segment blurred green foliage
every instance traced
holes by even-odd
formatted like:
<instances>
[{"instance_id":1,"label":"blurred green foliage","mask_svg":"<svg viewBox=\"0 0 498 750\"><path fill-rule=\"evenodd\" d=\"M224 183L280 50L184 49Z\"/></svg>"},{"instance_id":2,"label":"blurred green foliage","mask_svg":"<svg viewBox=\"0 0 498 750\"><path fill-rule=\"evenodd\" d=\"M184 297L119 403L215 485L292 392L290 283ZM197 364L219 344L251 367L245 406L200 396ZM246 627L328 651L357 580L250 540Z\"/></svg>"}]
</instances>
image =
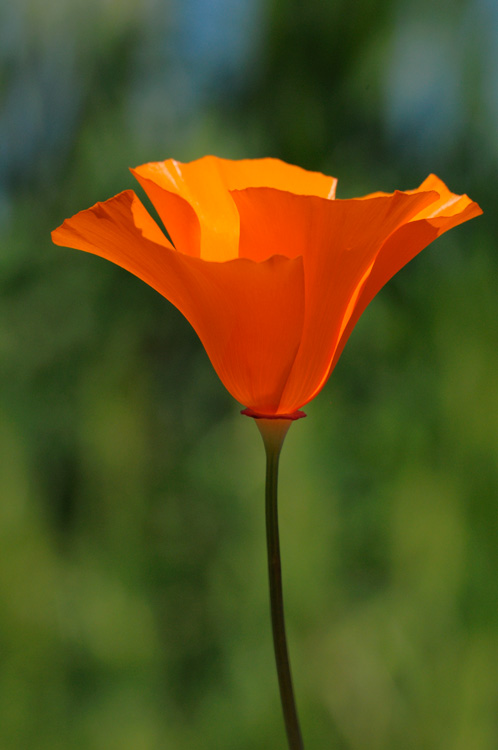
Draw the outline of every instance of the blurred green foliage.
<instances>
[{"instance_id":1,"label":"blurred green foliage","mask_svg":"<svg viewBox=\"0 0 498 750\"><path fill-rule=\"evenodd\" d=\"M217 18L216 34L245 41L244 54L209 68L198 50L215 50L210 3L48 3L25 0L2 11L0 197L2 244L0 259L0 747L4 750L244 750L285 747L268 618L263 506L263 450L257 432L220 385L195 335L177 311L138 280L94 257L50 245L49 232L66 217L133 184L126 167L172 156L185 161L209 153L232 157L271 155L339 176L339 196L417 186L430 170L481 203L486 215L440 239L391 282L364 314L327 386L288 435L281 463L281 526L288 626L297 693L307 747L348 750L494 750L498 745L498 391L496 210L498 138L490 86L498 87L491 42L498 38L498 22L481 2L433 5L389 0L381 2L239 2L247 16ZM435 79L443 86L421 128L419 105L406 115L390 83L398 65L407 74L405 95L422 96ZM459 67L423 70L420 65L438 34L459 54ZM452 129L439 118L452 85L460 92ZM399 61L395 53L414 30L416 57Z\"/></svg>"}]
</instances>

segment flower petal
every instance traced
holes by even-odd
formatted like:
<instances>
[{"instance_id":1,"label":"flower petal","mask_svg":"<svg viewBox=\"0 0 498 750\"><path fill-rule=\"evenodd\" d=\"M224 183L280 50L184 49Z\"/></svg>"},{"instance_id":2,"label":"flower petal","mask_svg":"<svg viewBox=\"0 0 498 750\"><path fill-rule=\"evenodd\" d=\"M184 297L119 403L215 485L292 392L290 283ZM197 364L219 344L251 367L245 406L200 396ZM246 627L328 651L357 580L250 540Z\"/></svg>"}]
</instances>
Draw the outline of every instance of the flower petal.
<instances>
[{"instance_id":1,"label":"flower petal","mask_svg":"<svg viewBox=\"0 0 498 750\"><path fill-rule=\"evenodd\" d=\"M402 268L429 244L439 236L450 229L482 213L481 208L466 195L459 196L451 193L444 183L434 175L430 175L417 190L436 189L440 196L432 203L426 206L407 224L401 227L386 240L377 256L371 273L358 300L354 310L343 332L328 373L332 372L353 329L362 313L370 302L388 281Z\"/></svg>"},{"instance_id":2,"label":"flower petal","mask_svg":"<svg viewBox=\"0 0 498 750\"><path fill-rule=\"evenodd\" d=\"M304 317L304 287L302 258L274 257L261 264L245 259L237 259L224 263L214 263L180 253L173 248L132 191L126 191L104 203L100 203L72 217L52 233L53 241L57 244L84 250L108 259L136 275L163 295L179 309L196 330L222 382L237 400L261 413L274 414L299 345Z\"/></svg>"},{"instance_id":3,"label":"flower petal","mask_svg":"<svg viewBox=\"0 0 498 750\"><path fill-rule=\"evenodd\" d=\"M289 413L307 403L324 386L337 345L372 269L376 256L388 236L437 198L437 194L425 192L409 195L402 193L365 200L329 201L314 197L298 197L285 192L268 189L248 189L232 193L241 217L240 244L241 254L256 260L262 260L272 252L283 252L290 257L303 256L305 280L305 315L301 345L280 402L278 412Z\"/></svg>"},{"instance_id":4,"label":"flower petal","mask_svg":"<svg viewBox=\"0 0 498 750\"><path fill-rule=\"evenodd\" d=\"M97 203L89 209L80 212L71 218L65 220L62 225L52 232L52 239L55 244L78 249L101 256L127 269L161 293L163 293L161 282L162 263L165 249L173 249L171 244L148 213L133 191L127 190L104 202ZM140 252L141 246L147 246L148 242L153 249L147 253Z\"/></svg>"},{"instance_id":5,"label":"flower petal","mask_svg":"<svg viewBox=\"0 0 498 750\"><path fill-rule=\"evenodd\" d=\"M171 236L176 247L184 253L213 261L225 261L238 257L239 220L236 209L225 185L216 160L212 157L205 157L196 162L182 164L174 160L146 164L131 170L151 200Z\"/></svg>"},{"instance_id":6,"label":"flower petal","mask_svg":"<svg viewBox=\"0 0 498 750\"><path fill-rule=\"evenodd\" d=\"M250 187L268 187L286 191L298 195L312 195L329 199L335 198L337 179L318 172L309 171L299 167L274 158L265 158L261 159L250 159L235 161L224 159L216 159L228 190L240 190Z\"/></svg>"},{"instance_id":7,"label":"flower petal","mask_svg":"<svg viewBox=\"0 0 498 750\"><path fill-rule=\"evenodd\" d=\"M447 216L460 215L460 224L482 212L478 206L466 195L461 195L453 194L447 187L443 181L434 174L430 174L421 184L419 187L413 190L403 191L409 194L413 194L431 190L437 192L439 195L438 199L423 209L419 214L412 218L412 221L422 218L427 218L439 216ZM387 197L394 194L382 192L376 192L363 196L359 199L365 200L377 197ZM478 212L474 213L477 206ZM468 212L463 210L468 208Z\"/></svg>"},{"instance_id":8,"label":"flower petal","mask_svg":"<svg viewBox=\"0 0 498 750\"><path fill-rule=\"evenodd\" d=\"M157 210L175 245L182 252L208 260L223 261L238 257L239 218L229 191L242 188L268 186L304 195L316 195L326 198L334 198L337 179L315 172L310 172L273 158L235 161L208 156L189 163L183 163L173 160L149 163L131 170L144 189Z\"/></svg>"},{"instance_id":9,"label":"flower petal","mask_svg":"<svg viewBox=\"0 0 498 750\"><path fill-rule=\"evenodd\" d=\"M435 219L452 217L456 220L448 226L445 221L440 227L444 227L439 234L482 213L480 207L465 194L461 195L453 194L448 188L443 181L433 174L430 174L414 192L433 190L439 194L439 199L425 208L411 220L413 221L424 218L429 219ZM438 225L437 221L434 226Z\"/></svg>"},{"instance_id":10,"label":"flower petal","mask_svg":"<svg viewBox=\"0 0 498 750\"><path fill-rule=\"evenodd\" d=\"M311 240L314 218L322 203L331 204L336 201L326 201L321 198L297 196L287 192L268 188L248 188L243 190L234 190L231 194L240 216L239 256L260 262L279 254L292 258L305 255ZM314 211L314 202L318 203L318 208Z\"/></svg>"}]
</instances>

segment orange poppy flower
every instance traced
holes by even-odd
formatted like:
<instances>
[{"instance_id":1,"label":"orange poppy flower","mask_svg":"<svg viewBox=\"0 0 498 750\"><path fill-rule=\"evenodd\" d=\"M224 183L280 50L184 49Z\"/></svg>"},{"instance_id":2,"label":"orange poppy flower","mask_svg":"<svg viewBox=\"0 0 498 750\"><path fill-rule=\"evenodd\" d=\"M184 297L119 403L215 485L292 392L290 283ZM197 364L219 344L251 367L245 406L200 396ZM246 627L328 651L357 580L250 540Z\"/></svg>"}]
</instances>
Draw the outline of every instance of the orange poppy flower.
<instances>
[{"instance_id":1,"label":"orange poppy flower","mask_svg":"<svg viewBox=\"0 0 498 750\"><path fill-rule=\"evenodd\" d=\"M272 159L234 161L208 156L185 165L174 160L145 164L132 171L155 207L170 236L171 242L131 189L68 219L52 233L53 242L102 256L133 273L163 295L179 309L196 330L219 377L233 397L259 415L291 415L318 394L329 377L354 326L366 306L389 279L428 244L445 231L481 213L480 207L466 196L455 195L433 174L415 190L390 194L376 193L357 199L335 200L336 179Z\"/></svg>"}]
</instances>

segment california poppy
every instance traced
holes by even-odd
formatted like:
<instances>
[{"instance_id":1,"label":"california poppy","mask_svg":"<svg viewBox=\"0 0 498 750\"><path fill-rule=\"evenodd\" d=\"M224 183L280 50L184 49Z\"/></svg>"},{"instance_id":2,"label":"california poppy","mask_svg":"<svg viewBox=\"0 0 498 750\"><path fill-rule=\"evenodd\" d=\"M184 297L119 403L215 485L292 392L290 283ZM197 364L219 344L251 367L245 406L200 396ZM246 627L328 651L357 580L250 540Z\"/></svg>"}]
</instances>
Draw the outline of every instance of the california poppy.
<instances>
[{"instance_id":1,"label":"california poppy","mask_svg":"<svg viewBox=\"0 0 498 750\"><path fill-rule=\"evenodd\" d=\"M273 417L291 415L317 395L327 381L354 326L366 306L389 279L429 243L445 231L481 213L479 206L465 195L455 195L433 174L416 189L408 192L374 193L358 199L335 200L336 179L273 159L233 161L209 156L184 164L174 160L145 164L132 171L155 207L171 238L171 242L131 189L70 218L52 233L53 242L102 256L127 269L162 294L178 308L196 330L217 373L231 394L254 413Z\"/></svg>"},{"instance_id":2,"label":"california poppy","mask_svg":"<svg viewBox=\"0 0 498 750\"><path fill-rule=\"evenodd\" d=\"M302 750L303 746L291 678L284 622L277 507L278 462L282 444L292 419L302 415L298 410L323 388L359 316L378 291L404 265L441 233L481 213L480 207L466 196L455 195L433 174L416 190L391 194L377 193L353 200L335 200L336 179L270 159L235 161L207 157L185 165L173 160L147 164L132 170L154 205L169 234L171 242L131 189L74 216L51 234L55 243L95 253L129 270L169 299L188 319L197 332L221 380L236 399L248 407L244 412L255 417L264 441L267 458L266 489L266 515L271 614L276 663L289 750Z\"/></svg>"}]
</instances>

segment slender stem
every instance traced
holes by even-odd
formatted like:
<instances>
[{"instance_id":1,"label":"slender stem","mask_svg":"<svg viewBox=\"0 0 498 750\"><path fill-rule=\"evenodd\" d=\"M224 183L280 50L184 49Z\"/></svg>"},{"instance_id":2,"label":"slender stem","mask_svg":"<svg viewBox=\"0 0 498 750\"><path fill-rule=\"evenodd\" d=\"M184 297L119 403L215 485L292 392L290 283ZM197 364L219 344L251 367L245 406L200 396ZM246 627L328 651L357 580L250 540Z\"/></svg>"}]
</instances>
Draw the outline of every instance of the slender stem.
<instances>
[{"instance_id":1,"label":"slender stem","mask_svg":"<svg viewBox=\"0 0 498 750\"><path fill-rule=\"evenodd\" d=\"M288 741L289 750L303 750L303 744L294 695L285 629L279 537L277 496L278 478L278 466L281 447L286 433L290 425L290 420L273 420L255 419L264 441L267 461L266 468L266 525L271 616L275 657L283 712Z\"/></svg>"}]
</instances>

